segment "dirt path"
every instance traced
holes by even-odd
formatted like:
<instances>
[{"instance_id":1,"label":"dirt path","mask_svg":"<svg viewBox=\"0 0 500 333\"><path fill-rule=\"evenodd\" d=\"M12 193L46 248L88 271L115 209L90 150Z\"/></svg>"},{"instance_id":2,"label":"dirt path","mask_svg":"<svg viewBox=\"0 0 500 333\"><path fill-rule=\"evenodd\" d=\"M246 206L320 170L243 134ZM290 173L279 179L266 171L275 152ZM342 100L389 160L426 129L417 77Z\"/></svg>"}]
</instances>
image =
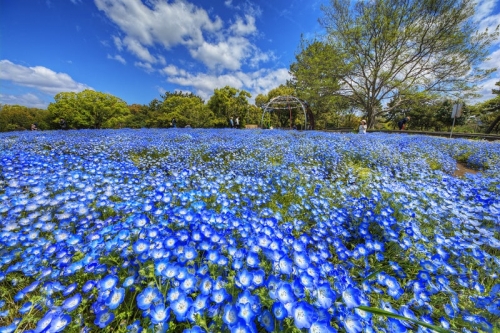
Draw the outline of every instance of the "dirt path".
<instances>
[{"instance_id":1,"label":"dirt path","mask_svg":"<svg viewBox=\"0 0 500 333\"><path fill-rule=\"evenodd\" d=\"M476 174L480 171L472 169L471 169L467 167L463 164L459 162L457 162L457 168L453 175L456 177L462 177L466 174L469 173Z\"/></svg>"}]
</instances>

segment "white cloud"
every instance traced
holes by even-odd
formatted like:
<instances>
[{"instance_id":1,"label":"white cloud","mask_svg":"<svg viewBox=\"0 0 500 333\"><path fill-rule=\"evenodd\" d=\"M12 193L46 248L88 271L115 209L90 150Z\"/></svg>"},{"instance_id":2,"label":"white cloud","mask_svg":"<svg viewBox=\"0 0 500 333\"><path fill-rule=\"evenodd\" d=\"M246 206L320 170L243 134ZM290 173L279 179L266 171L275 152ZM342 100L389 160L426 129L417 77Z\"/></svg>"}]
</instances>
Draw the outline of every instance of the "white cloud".
<instances>
[{"instance_id":1,"label":"white cloud","mask_svg":"<svg viewBox=\"0 0 500 333\"><path fill-rule=\"evenodd\" d=\"M21 95L16 95L0 94L0 104L16 105L20 105L24 106L37 108L44 109L48 106L48 103L44 101L34 94L32 93L28 93Z\"/></svg>"},{"instance_id":2,"label":"white cloud","mask_svg":"<svg viewBox=\"0 0 500 333\"><path fill-rule=\"evenodd\" d=\"M480 0L477 4L475 9L474 20L479 23L479 29L484 32L487 28L490 33L494 31L500 24L500 12L495 12L495 8L499 2L488 0ZM500 44L500 39L497 39L495 44Z\"/></svg>"},{"instance_id":3,"label":"white cloud","mask_svg":"<svg viewBox=\"0 0 500 333\"><path fill-rule=\"evenodd\" d=\"M250 42L246 39L242 37L230 37L225 41L214 44L205 42L196 49L190 50L192 57L201 61L210 69L214 69L219 68L223 69L236 70L240 69L242 61L252 48Z\"/></svg>"},{"instance_id":4,"label":"white cloud","mask_svg":"<svg viewBox=\"0 0 500 333\"><path fill-rule=\"evenodd\" d=\"M123 41L123 42L126 46L128 50L142 60L150 63L154 63L157 61L155 57L150 54L149 50L136 40L132 38L126 37Z\"/></svg>"},{"instance_id":5,"label":"white cloud","mask_svg":"<svg viewBox=\"0 0 500 333\"><path fill-rule=\"evenodd\" d=\"M139 62L135 62L134 65L143 69L147 72L150 73L154 71L154 69L150 63Z\"/></svg>"},{"instance_id":6,"label":"white cloud","mask_svg":"<svg viewBox=\"0 0 500 333\"><path fill-rule=\"evenodd\" d=\"M15 64L7 60L0 60L0 79L10 81L16 85L34 88L42 92L49 94L56 94L60 92L79 92L86 89L93 89L85 84L74 81L68 74L55 72L45 67L41 66L27 67Z\"/></svg>"},{"instance_id":7,"label":"white cloud","mask_svg":"<svg viewBox=\"0 0 500 333\"><path fill-rule=\"evenodd\" d=\"M167 66L161 70L159 71L162 73L167 75L168 76L187 76L187 72L184 70L177 67L173 65L169 65Z\"/></svg>"},{"instance_id":8,"label":"white cloud","mask_svg":"<svg viewBox=\"0 0 500 333\"><path fill-rule=\"evenodd\" d=\"M168 82L187 87L193 87L198 95L207 100L212 95L215 88L220 88L227 85L238 89L242 89L248 91L252 94L252 100L258 94L265 94L270 90L286 82L290 77L288 69L282 68L274 70L268 69L262 69L254 72L246 73L239 71L229 74L219 75L215 75L203 73L192 74L187 72L172 65L168 65L168 70L163 69L163 73L169 75L167 79Z\"/></svg>"},{"instance_id":9,"label":"white cloud","mask_svg":"<svg viewBox=\"0 0 500 333\"><path fill-rule=\"evenodd\" d=\"M255 17L249 15L245 15L245 18L246 22L240 17L237 18L235 23L232 24L229 29L232 32L236 35L242 36L251 34L256 33L257 30L255 24Z\"/></svg>"},{"instance_id":10,"label":"white cloud","mask_svg":"<svg viewBox=\"0 0 500 333\"><path fill-rule=\"evenodd\" d=\"M115 36L111 37L118 51L125 49L136 56L140 62L165 65L165 58L158 54L158 46L162 46L166 50L179 46L185 47L193 58L201 62L210 69L225 70L239 70L243 64L250 61L255 53L259 53L259 61L268 60L247 37L258 33L254 18L260 14L260 9L248 3L244 3L245 14L243 17L237 16L230 26L224 27L224 23L218 16L210 17L207 11L185 0L161 1L149 1L145 4L140 0L93 0L99 10L103 11L108 18L117 25L124 37L120 38ZM231 1L226 1L225 5L235 9ZM256 64L254 59L251 64Z\"/></svg>"},{"instance_id":11,"label":"white cloud","mask_svg":"<svg viewBox=\"0 0 500 333\"><path fill-rule=\"evenodd\" d=\"M122 56L118 55L112 56L108 54L107 57L107 59L110 59L115 60L123 64L126 64L126 62L124 58Z\"/></svg>"},{"instance_id":12,"label":"white cloud","mask_svg":"<svg viewBox=\"0 0 500 333\"><path fill-rule=\"evenodd\" d=\"M118 51L122 51L123 49L123 44L120 38L116 36L112 36L113 41Z\"/></svg>"}]
</instances>

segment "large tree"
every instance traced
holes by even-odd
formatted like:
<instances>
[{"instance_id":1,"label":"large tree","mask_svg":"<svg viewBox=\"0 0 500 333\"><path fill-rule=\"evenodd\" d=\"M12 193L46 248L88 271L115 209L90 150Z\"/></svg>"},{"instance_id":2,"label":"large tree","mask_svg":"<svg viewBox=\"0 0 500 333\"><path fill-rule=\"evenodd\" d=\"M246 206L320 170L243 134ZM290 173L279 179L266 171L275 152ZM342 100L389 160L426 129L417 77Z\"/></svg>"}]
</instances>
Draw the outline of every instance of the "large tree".
<instances>
[{"instance_id":1,"label":"large tree","mask_svg":"<svg viewBox=\"0 0 500 333\"><path fill-rule=\"evenodd\" d=\"M213 124L215 126L227 126L230 117L240 117L240 122L242 125L247 117L249 109L249 105L248 98L252 97L249 92L232 87L226 86L218 89L214 89L214 93L207 103L209 109L213 112L217 119Z\"/></svg>"},{"instance_id":2,"label":"large tree","mask_svg":"<svg viewBox=\"0 0 500 333\"><path fill-rule=\"evenodd\" d=\"M327 31L328 43L343 60L342 64L336 67L335 77L340 83L340 88L337 93L348 98L356 105L360 105L366 114L369 127L373 126L375 118L397 107L416 92L437 92L441 94L453 94L473 92L476 82L486 77L492 71L480 69L478 65L487 57L489 44L498 37L498 29L494 32L478 32L478 24L472 21L475 5L472 0L379 0L367 1L331 0L330 5L321 7L325 15L320 21ZM389 100L393 101L392 106L384 108Z\"/></svg>"},{"instance_id":3,"label":"large tree","mask_svg":"<svg viewBox=\"0 0 500 333\"><path fill-rule=\"evenodd\" d=\"M97 129L104 128L114 128L121 127L125 124L130 113L126 103L122 100L110 94L89 90L85 90L79 93L69 92L61 92L54 97L55 102L49 104L48 110L52 116L54 124L58 124L61 119L64 119L70 128L93 128Z\"/></svg>"}]
</instances>

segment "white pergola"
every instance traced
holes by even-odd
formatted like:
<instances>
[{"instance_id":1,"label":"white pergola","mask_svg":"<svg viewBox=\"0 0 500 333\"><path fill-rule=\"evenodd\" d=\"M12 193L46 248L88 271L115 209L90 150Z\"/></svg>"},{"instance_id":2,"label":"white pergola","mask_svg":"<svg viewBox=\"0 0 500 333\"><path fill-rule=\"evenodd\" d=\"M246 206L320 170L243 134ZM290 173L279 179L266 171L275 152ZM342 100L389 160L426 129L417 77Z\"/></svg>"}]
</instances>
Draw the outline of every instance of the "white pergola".
<instances>
[{"instance_id":1,"label":"white pergola","mask_svg":"<svg viewBox=\"0 0 500 333\"><path fill-rule=\"evenodd\" d=\"M291 109L297 109L301 108L304 114L304 129L307 129L307 114L306 109L305 102L294 96L286 95L288 96L280 96L272 98L263 108L263 112L261 122L261 126L262 128L264 117L267 112L271 112L275 110L290 110L290 128L291 126Z\"/></svg>"}]
</instances>

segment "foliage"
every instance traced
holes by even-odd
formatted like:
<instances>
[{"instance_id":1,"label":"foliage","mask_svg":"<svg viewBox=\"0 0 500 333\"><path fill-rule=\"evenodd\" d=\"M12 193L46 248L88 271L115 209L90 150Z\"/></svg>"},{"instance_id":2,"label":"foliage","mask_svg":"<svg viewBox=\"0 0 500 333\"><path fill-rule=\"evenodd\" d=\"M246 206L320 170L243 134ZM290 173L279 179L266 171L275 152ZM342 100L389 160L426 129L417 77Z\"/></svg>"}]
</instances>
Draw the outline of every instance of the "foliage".
<instances>
[{"instance_id":1,"label":"foliage","mask_svg":"<svg viewBox=\"0 0 500 333\"><path fill-rule=\"evenodd\" d=\"M358 1L353 3L349 0L331 0L330 5L322 7L325 15L321 21L327 32L327 41L335 51L333 57L342 59L336 69L336 79L341 83L338 93L362 108L367 117L369 127L373 127L376 117L388 113L391 108L383 108L384 101L393 100L392 109L397 107L415 93L432 92L444 94L473 92L477 82L491 73L491 70L483 70L477 66L487 55L488 47L498 36L498 29L494 32L478 32L478 23L473 22L474 9L475 3L469 0L405 1L394 0Z\"/></svg>"},{"instance_id":2,"label":"foliage","mask_svg":"<svg viewBox=\"0 0 500 333\"><path fill-rule=\"evenodd\" d=\"M482 117L481 117L484 123L488 124L488 127L486 129L486 133L490 133L496 130L497 134L500 129L500 89L493 89L492 93L497 95L497 96L481 104L479 107L481 109ZM500 87L500 81L494 84Z\"/></svg>"},{"instance_id":3,"label":"foliage","mask_svg":"<svg viewBox=\"0 0 500 333\"><path fill-rule=\"evenodd\" d=\"M45 110L17 105L0 105L0 132L22 130L28 130L31 128L31 124L36 124L38 129L45 130L50 128L48 121L49 113Z\"/></svg>"},{"instance_id":4,"label":"foliage","mask_svg":"<svg viewBox=\"0 0 500 333\"><path fill-rule=\"evenodd\" d=\"M61 119L65 120L68 127L77 129L88 128L100 129L101 128L117 128L121 127L125 124L130 113L126 103L122 100L112 95L87 89L79 93L71 92L61 92L54 97L55 102L49 104L48 110L51 115L53 126L59 126Z\"/></svg>"},{"instance_id":5,"label":"foliage","mask_svg":"<svg viewBox=\"0 0 500 333\"><path fill-rule=\"evenodd\" d=\"M0 133L0 331L71 332L124 332L128 331L213 332L241 331L256 332L352 332L371 331L403 332L411 330L497 331L500 312L500 239L498 220L500 208L500 144L419 136L378 134L346 135L308 131L264 131L124 129L95 131L91 130L11 133ZM453 175L457 160L482 172L458 178Z\"/></svg>"},{"instance_id":6,"label":"foliage","mask_svg":"<svg viewBox=\"0 0 500 333\"><path fill-rule=\"evenodd\" d=\"M213 94L207 103L208 108L211 110L217 119L214 123L222 127L228 127L230 117L239 117L243 122L246 119L249 111L249 104L248 100L251 96L249 92L226 86L222 88L216 88Z\"/></svg>"},{"instance_id":7,"label":"foliage","mask_svg":"<svg viewBox=\"0 0 500 333\"><path fill-rule=\"evenodd\" d=\"M313 113L317 125L316 128L326 128L329 124L333 127L345 127L351 125L351 120L355 106L343 97L336 95L340 88L338 77L339 74L338 69L342 64L341 56L331 44L318 40L307 41L301 37L300 50L295 56L296 60L290 67L290 72L293 77L289 83L294 89L298 97L308 102Z\"/></svg>"}]
</instances>

